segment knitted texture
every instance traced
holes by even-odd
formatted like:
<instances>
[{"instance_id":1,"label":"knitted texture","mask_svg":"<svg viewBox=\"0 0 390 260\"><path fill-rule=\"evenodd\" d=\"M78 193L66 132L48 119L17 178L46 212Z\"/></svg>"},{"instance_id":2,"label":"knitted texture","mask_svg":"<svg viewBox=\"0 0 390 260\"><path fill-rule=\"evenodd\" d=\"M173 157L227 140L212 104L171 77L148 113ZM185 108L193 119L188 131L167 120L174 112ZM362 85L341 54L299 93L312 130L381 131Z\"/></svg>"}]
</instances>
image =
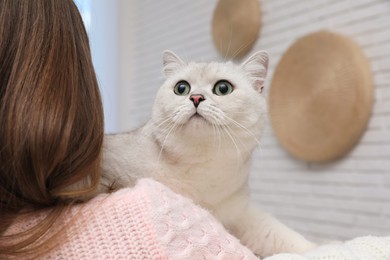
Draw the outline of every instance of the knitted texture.
<instances>
[{"instance_id":1,"label":"knitted texture","mask_svg":"<svg viewBox=\"0 0 390 260\"><path fill-rule=\"evenodd\" d=\"M174 193L164 186L157 182L149 179L144 179L139 181L135 187L120 190L109 195L100 195L81 206L74 206L69 213L61 218L52 228L47 235L59 231L65 234L64 238L58 246L42 259L257 259L246 247L242 246L236 238L227 233L220 223L208 212L195 205L188 199ZM339 245L325 245L303 255L293 254L279 254L263 260L390 260L390 237L381 238L368 236L358 238ZM17 221L5 234L11 234L25 230L33 226L45 217L46 213L42 212L23 220ZM61 230L67 224L66 228Z\"/></svg>"},{"instance_id":2,"label":"knitted texture","mask_svg":"<svg viewBox=\"0 0 390 260\"><path fill-rule=\"evenodd\" d=\"M109 195L100 195L81 206L74 206L71 211L54 225L48 235L59 230L64 227L65 223L70 223L63 231L66 235L59 245L42 259L256 259L256 257L234 237L227 233L222 226L211 214L195 205L188 199L174 193L164 186L150 179L139 180L135 187L120 190ZM37 214L21 221L11 227L6 233L10 234L24 230L32 226L45 216L45 212Z\"/></svg>"},{"instance_id":3,"label":"knitted texture","mask_svg":"<svg viewBox=\"0 0 390 260\"><path fill-rule=\"evenodd\" d=\"M154 215L151 215L156 233L161 245L166 249L170 259L256 259L254 255L245 247L241 245L237 239L226 232L223 226L206 211L194 205L187 199L178 196L161 185L153 185L155 188L153 198L163 194L159 200L150 201L149 205L156 210L148 210Z\"/></svg>"},{"instance_id":4,"label":"knitted texture","mask_svg":"<svg viewBox=\"0 0 390 260\"><path fill-rule=\"evenodd\" d=\"M325 245L318 248L312 251L302 255L292 254L281 254L266 258L263 260L390 260L390 237L379 237L367 236L365 237L359 237L352 240L339 245Z\"/></svg>"}]
</instances>

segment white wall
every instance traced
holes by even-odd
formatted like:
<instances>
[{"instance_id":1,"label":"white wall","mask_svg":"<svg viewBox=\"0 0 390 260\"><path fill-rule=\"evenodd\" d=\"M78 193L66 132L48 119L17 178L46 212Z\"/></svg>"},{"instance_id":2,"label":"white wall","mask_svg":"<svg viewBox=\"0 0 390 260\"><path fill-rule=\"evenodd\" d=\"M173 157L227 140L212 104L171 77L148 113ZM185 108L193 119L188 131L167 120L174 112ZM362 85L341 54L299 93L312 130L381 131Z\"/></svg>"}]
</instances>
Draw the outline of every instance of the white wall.
<instances>
[{"instance_id":1,"label":"white wall","mask_svg":"<svg viewBox=\"0 0 390 260\"><path fill-rule=\"evenodd\" d=\"M116 132L118 128L118 118L119 104L117 94L118 79L119 75L118 70L118 42L119 38L118 31L118 8L117 1L97 0L90 0L89 2L91 20L87 27L89 35L93 61L99 84L104 106L105 124L105 131L108 133Z\"/></svg>"},{"instance_id":2,"label":"white wall","mask_svg":"<svg viewBox=\"0 0 390 260\"><path fill-rule=\"evenodd\" d=\"M374 234L372 235L390 234L390 2L385 0L265 0L260 2L263 10L263 29L259 40L254 49L266 49L271 55L269 86L273 71L284 51L298 38L310 32L325 28L350 36L361 46L370 59L375 83L375 98L374 111L366 133L356 148L344 158L336 162L321 165L302 162L291 157L280 147L269 126L262 140L262 147L255 155L251 183L254 201L292 227L316 240L345 239L361 235ZM154 96L162 81L161 66L161 54L164 49L171 49L189 60L208 60L221 59L213 45L211 35L211 19L217 0L162 0L158 1L146 0L119 0L120 5L119 12L120 21L119 30L119 113L118 130L123 131L139 125L149 117Z\"/></svg>"}]
</instances>

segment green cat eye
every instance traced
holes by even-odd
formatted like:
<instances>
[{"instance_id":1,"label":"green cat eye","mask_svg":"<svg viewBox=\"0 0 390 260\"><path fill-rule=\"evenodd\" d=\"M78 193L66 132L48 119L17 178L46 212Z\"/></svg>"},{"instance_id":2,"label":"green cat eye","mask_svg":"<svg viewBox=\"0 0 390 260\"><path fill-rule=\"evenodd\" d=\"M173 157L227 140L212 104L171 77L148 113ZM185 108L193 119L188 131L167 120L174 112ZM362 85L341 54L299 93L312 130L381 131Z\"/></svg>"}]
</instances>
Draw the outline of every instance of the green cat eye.
<instances>
[{"instance_id":1,"label":"green cat eye","mask_svg":"<svg viewBox=\"0 0 390 260\"><path fill-rule=\"evenodd\" d=\"M185 81L180 81L175 85L174 89L174 93L177 95L182 96L189 94L191 88L189 83Z\"/></svg>"},{"instance_id":2,"label":"green cat eye","mask_svg":"<svg viewBox=\"0 0 390 260\"><path fill-rule=\"evenodd\" d=\"M225 80L220 80L222 81L219 81L215 84L213 89L213 93L219 96L222 96L227 95L233 92L234 89L231 83Z\"/></svg>"}]
</instances>

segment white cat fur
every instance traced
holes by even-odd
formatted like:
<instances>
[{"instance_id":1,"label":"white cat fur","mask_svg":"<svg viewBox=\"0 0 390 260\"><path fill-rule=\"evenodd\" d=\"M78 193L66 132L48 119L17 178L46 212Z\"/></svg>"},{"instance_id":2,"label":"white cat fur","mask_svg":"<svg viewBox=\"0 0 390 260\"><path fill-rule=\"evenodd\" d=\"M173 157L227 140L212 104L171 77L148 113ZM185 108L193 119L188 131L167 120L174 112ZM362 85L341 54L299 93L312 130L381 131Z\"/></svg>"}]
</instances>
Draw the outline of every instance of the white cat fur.
<instances>
[{"instance_id":1,"label":"white cat fur","mask_svg":"<svg viewBox=\"0 0 390 260\"><path fill-rule=\"evenodd\" d=\"M172 52L165 51L163 57L164 72L166 79L158 91L150 120L142 127L129 133L106 136L103 151L103 184L119 188L133 185L136 180L142 177L151 177L165 184L180 194L190 197L193 201L212 212L224 225L229 231L237 237L256 254L263 257L282 252L294 252L299 253L312 249L314 245L270 216L250 204L248 184L248 175L250 171L251 155L258 143L258 139L262 131L266 115L266 102L262 92L268 64L268 56L266 52L257 52L239 66L231 62L223 63L186 63ZM224 96L218 96L213 93L214 84L222 79L230 81L235 88L231 94ZM174 95L173 88L180 80L186 80L191 86L191 92L185 96ZM196 109L190 98L190 94L202 94L205 98ZM196 112L201 116L194 116Z\"/></svg>"}]
</instances>

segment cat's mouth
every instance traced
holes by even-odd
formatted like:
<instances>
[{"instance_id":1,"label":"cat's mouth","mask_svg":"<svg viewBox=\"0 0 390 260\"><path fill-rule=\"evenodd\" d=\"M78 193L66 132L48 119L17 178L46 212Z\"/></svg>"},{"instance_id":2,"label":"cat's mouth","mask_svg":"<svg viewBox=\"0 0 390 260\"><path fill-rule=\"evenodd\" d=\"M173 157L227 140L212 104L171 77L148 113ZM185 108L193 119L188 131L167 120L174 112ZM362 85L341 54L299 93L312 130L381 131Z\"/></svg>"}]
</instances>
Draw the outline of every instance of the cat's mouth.
<instances>
[{"instance_id":1,"label":"cat's mouth","mask_svg":"<svg viewBox=\"0 0 390 260\"><path fill-rule=\"evenodd\" d=\"M197 121L201 121L208 122L206 118L205 118L200 114L197 112L195 112L189 119L188 121L192 121L196 120Z\"/></svg>"},{"instance_id":2,"label":"cat's mouth","mask_svg":"<svg viewBox=\"0 0 390 260\"><path fill-rule=\"evenodd\" d=\"M197 112L193 114L190 118L191 119L195 118L195 119L199 118L200 119L204 119L202 115L201 115Z\"/></svg>"}]
</instances>

